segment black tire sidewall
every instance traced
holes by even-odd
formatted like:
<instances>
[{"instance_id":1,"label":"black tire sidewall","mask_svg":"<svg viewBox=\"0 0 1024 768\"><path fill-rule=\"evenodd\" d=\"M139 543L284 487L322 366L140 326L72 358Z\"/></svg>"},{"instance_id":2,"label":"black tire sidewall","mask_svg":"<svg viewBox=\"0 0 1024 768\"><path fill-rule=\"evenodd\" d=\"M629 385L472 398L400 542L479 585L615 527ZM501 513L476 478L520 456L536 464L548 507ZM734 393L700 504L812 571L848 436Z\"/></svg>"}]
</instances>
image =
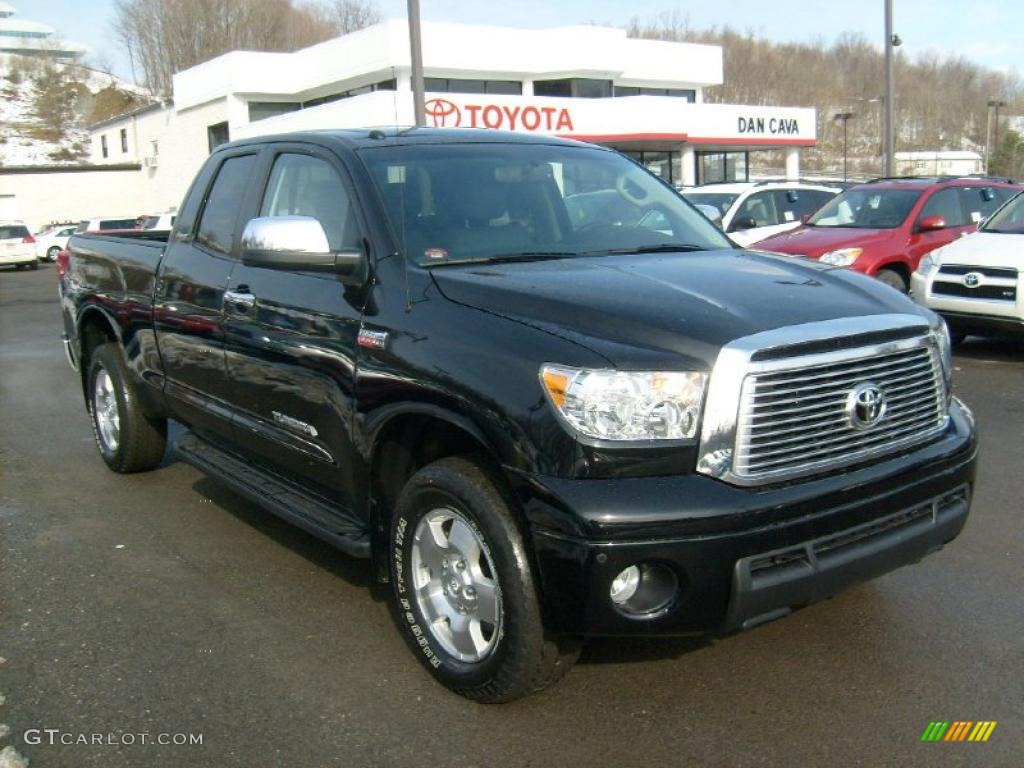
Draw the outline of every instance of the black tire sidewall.
<instances>
[{"instance_id":1,"label":"black tire sidewall","mask_svg":"<svg viewBox=\"0 0 1024 768\"><path fill-rule=\"evenodd\" d=\"M479 512L494 507L493 489L481 488L473 479L428 466L428 478L421 473L412 479L399 500L391 524L389 556L393 598L392 607L400 631L420 661L440 682L456 691L463 692L491 684L506 664L515 663L532 638L524 636L523 630L540 621L530 615L535 607L529 604L527 589L533 591L532 580L519 536L510 517L499 513ZM432 634L413 594L412 579L412 544L417 526L424 515L432 510L445 507L455 510L475 531L494 564L499 590L502 619L498 642L492 652L480 662L466 663L450 655Z\"/></svg>"},{"instance_id":2,"label":"black tire sidewall","mask_svg":"<svg viewBox=\"0 0 1024 768\"><path fill-rule=\"evenodd\" d=\"M51 262L55 262L60 250L59 246L51 246L47 251L46 255L47 259Z\"/></svg>"},{"instance_id":3,"label":"black tire sidewall","mask_svg":"<svg viewBox=\"0 0 1024 768\"><path fill-rule=\"evenodd\" d=\"M123 377L120 368L112 358L115 353L105 344L96 350L91 357L87 376L88 406L93 434L98 449L104 461L112 468L116 470L122 465L125 451L125 437L127 431L129 412ZM117 450L110 450L101 438L95 412L94 396L97 378L103 370L109 374L113 384L118 405L119 433Z\"/></svg>"}]
</instances>

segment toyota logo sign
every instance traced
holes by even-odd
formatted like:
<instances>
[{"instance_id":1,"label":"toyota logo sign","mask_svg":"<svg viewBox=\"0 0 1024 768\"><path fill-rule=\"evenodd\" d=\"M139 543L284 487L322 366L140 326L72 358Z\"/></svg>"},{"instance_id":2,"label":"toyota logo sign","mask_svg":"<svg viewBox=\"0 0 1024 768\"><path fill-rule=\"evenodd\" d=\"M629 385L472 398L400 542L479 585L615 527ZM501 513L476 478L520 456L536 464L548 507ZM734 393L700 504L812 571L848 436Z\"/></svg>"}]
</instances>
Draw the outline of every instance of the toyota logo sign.
<instances>
[{"instance_id":1,"label":"toyota logo sign","mask_svg":"<svg viewBox=\"0 0 1024 768\"><path fill-rule=\"evenodd\" d=\"M425 102L425 113L432 121L433 127L457 127L461 125L461 111L457 105L452 102L445 99L435 98Z\"/></svg>"},{"instance_id":2,"label":"toyota logo sign","mask_svg":"<svg viewBox=\"0 0 1024 768\"><path fill-rule=\"evenodd\" d=\"M978 287L983 276L978 272L968 272L962 279L965 286L970 288L974 288Z\"/></svg>"},{"instance_id":3,"label":"toyota logo sign","mask_svg":"<svg viewBox=\"0 0 1024 768\"><path fill-rule=\"evenodd\" d=\"M847 416L850 426L858 430L865 430L874 427L881 421L887 410L887 401L884 393L876 384L868 382L860 385L851 392L847 399Z\"/></svg>"}]
</instances>

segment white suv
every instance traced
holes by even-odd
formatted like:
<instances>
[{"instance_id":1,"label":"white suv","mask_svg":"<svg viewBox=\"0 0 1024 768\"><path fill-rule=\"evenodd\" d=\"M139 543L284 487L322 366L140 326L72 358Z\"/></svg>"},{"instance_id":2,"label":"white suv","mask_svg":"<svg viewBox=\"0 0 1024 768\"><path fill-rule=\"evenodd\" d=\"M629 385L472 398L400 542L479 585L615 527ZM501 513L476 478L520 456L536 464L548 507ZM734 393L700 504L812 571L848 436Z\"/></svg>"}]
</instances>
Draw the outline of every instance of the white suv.
<instances>
[{"instance_id":1,"label":"white suv","mask_svg":"<svg viewBox=\"0 0 1024 768\"><path fill-rule=\"evenodd\" d=\"M35 237L36 243L35 247L37 258L55 262L59 251L67 247L68 240L77 227L74 223L50 227L37 233Z\"/></svg>"},{"instance_id":2,"label":"white suv","mask_svg":"<svg viewBox=\"0 0 1024 768\"><path fill-rule=\"evenodd\" d=\"M1012 198L986 220L977 231L933 251L922 260L911 281L911 292L916 301L939 313L945 318L954 341L960 341L968 334L984 335L1005 332L1024 332L1024 293L1021 278L1024 268L1024 192Z\"/></svg>"},{"instance_id":3,"label":"white suv","mask_svg":"<svg viewBox=\"0 0 1024 768\"><path fill-rule=\"evenodd\" d=\"M722 228L737 244L746 247L766 238L795 228L800 225L804 217L812 214L843 190L839 186L793 181L757 182L713 183L683 190L681 195L694 205L714 207L719 213Z\"/></svg>"},{"instance_id":4,"label":"white suv","mask_svg":"<svg viewBox=\"0 0 1024 768\"><path fill-rule=\"evenodd\" d=\"M35 251L35 240L26 225L20 221L0 221L0 265L8 266L13 265L19 270L26 266L32 269L38 269L38 262Z\"/></svg>"}]
</instances>

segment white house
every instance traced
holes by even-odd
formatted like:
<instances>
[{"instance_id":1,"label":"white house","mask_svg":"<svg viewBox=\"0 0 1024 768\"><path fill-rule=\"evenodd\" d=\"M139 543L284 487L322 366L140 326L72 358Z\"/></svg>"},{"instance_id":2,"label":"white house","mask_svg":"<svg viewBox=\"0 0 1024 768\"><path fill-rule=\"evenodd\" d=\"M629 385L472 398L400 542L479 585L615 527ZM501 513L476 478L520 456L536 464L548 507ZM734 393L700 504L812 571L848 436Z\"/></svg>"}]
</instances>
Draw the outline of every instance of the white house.
<instances>
[{"instance_id":1,"label":"white house","mask_svg":"<svg viewBox=\"0 0 1024 768\"><path fill-rule=\"evenodd\" d=\"M895 153L895 170L898 175L968 175L984 172L984 160L978 152L968 151L942 150L940 151L904 151Z\"/></svg>"}]
</instances>

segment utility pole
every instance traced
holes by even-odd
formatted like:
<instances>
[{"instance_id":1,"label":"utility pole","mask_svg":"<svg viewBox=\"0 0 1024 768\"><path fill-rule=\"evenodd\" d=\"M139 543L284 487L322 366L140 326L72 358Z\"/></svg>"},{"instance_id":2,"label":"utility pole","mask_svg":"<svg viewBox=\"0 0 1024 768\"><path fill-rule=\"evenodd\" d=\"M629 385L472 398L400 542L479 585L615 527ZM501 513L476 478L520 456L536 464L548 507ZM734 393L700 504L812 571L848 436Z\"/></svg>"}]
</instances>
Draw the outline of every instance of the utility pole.
<instances>
[{"instance_id":1,"label":"utility pole","mask_svg":"<svg viewBox=\"0 0 1024 768\"><path fill-rule=\"evenodd\" d=\"M850 112L842 112L834 114L834 120L841 120L843 128L843 181L848 181L848 159L847 126L848 120L854 117L856 113Z\"/></svg>"},{"instance_id":2,"label":"utility pole","mask_svg":"<svg viewBox=\"0 0 1024 768\"><path fill-rule=\"evenodd\" d=\"M895 147L893 118L894 112L894 49L903 42L893 31L893 0L885 0L885 88L884 105L885 109L884 130L884 168L883 176L889 177L893 175Z\"/></svg>"},{"instance_id":3,"label":"utility pole","mask_svg":"<svg viewBox=\"0 0 1024 768\"><path fill-rule=\"evenodd\" d=\"M424 95L425 87L424 82L419 0L408 0L408 19L410 42L411 64L411 85L413 93L415 124L419 126L425 126L425 99Z\"/></svg>"},{"instance_id":4,"label":"utility pole","mask_svg":"<svg viewBox=\"0 0 1024 768\"><path fill-rule=\"evenodd\" d=\"M989 169L991 154L991 146L994 142L998 150L998 115L1000 107L1006 106L1006 102L998 100L989 100L987 103L987 116L986 137L984 161L984 169L986 174L989 174ZM993 108L995 109L996 137L993 142L992 129L992 117Z\"/></svg>"}]
</instances>

